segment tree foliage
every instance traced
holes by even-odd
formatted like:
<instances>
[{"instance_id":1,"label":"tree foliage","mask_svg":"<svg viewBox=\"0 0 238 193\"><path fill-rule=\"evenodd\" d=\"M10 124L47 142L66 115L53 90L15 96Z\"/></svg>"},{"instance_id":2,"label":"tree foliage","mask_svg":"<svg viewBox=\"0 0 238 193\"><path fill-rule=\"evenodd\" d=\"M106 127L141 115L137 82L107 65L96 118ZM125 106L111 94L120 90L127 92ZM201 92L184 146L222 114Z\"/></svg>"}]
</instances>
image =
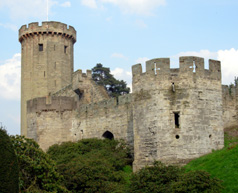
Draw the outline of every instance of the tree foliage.
<instances>
[{"instance_id":1,"label":"tree foliage","mask_svg":"<svg viewBox=\"0 0 238 193\"><path fill-rule=\"evenodd\" d=\"M10 193L8 192L14 193L18 193L19 191L19 170L18 165L17 158L14 151L10 138L5 131L1 128L0 129L0 192L3 193Z\"/></svg>"},{"instance_id":2,"label":"tree foliage","mask_svg":"<svg viewBox=\"0 0 238 193\"><path fill-rule=\"evenodd\" d=\"M94 139L85 139L75 143L71 142L66 142L59 145L54 145L50 147L47 153L56 161L59 172L64 176L64 184L70 191L75 192L125 192L126 186L125 187L126 182L123 175L123 169L126 165L131 164L131 159L129 155L129 151L124 142L120 141L112 140L104 139L106 140Z\"/></svg>"},{"instance_id":3,"label":"tree foliage","mask_svg":"<svg viewBox=\"0 0 238 193\"><path fill-rule=\"evenodd\" d=\"M166 193L170 192L183 193L192 192L196 193L205 192L209 192L214 193L221 192L222 188L220 179L212 178L207 172L201 171L196 171L185 173L185 170L179 168L175 166L166 166L160 162L155 162L153 166L143 168L134 174L131 180L130 192L133 193Z\"/></svg>"},{"instance_id":4,"label":"tree foliage","mask_svg":"<svg viewBox=\"0 0 238 193\"><path fill-rule=\"evenodd\" d=\"M121 95L127 94L130 92L130 88L128 87L127 86L126 82L122 80L118 80L114 78L114 77L110 72L110 68L103 67L103 65L99 63L93 68L92 69L92 77L95 82L100 85L103 85L107 91L110 97L117 97Z\"/></svg>"},{"instance_id":5,"label":"tree foliage","mask_svg":"<svg viewBox=\"0 0 238 193\"><path fill-rule=\"evenodd\" d=\"M20 136L11 136L12 143L14 147L18 160L19 167L20 171L19 173L20 189L21 192L68 192L65 188L61 186L62 178L56 170L54 161L50 159L48 155L40 149L38 144L34 140L25 138L24 136Z\"/></svg>"}]
</instances>

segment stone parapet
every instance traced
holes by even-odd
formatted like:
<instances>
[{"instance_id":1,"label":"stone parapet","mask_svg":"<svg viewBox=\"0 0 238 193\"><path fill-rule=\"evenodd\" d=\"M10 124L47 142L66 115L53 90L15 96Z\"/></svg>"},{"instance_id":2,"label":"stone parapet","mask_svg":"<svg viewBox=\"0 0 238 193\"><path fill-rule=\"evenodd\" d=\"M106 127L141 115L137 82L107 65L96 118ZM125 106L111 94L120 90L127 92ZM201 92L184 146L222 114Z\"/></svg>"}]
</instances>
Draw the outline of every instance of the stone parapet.
<instances>
[{"instance_id":1,"label":"stone parapet","mask_svg":"<svg viewBox=\"0 0 238 193\"><path fill-rule=\"evenodd\" d=\"M43 111L45 112L50 111L62 112L67 111L72 111L76 106L76 102L75 102L73 97L59 96L57 97L45 97L35 98L31 100L27 101L27 113L39 113Z\"/></svg>"},{"instance_id":2,"label":"stone parapet","mask_svg":"<svg viewBox=\"0 0 238 193\"><path fill-rule=\"evenodd\" d=\"M187 76L195 74L206 78L218 80L221 80L221 66L220 61L214 60L209 59L209 68L208 70L204 68L204 58L197 57L191 56L187 56L189 57L180 57L180 68L176 69L170 68L170 59L168 58L158 58L150 60L146 62L146 71L143 73L141 64L137 64L132 66L132 71L133 77L136 77L144 75L144 74L153 76L157 75L158 76L178 76L181 74L185 73Z\"/></svg>"},{"instance_id":3,"label":"stone parapet","mask_svg":"<svg viewBox=\"0 0 238 193\"><path fill-rule=\"evenodd\" d=\"M27 28L27 25L23 25L19 30L19 39L20 43L24 38L26 38L30 36L37 36L41 34L54 35L60 35L66 38L72 39L75 44L76 40L76 30L71 26L68 27L66 24L59 22L52 21L48 22L42 22L42 26L40 26L38 22L30 23Z\"/></svg>"}]
</instances>

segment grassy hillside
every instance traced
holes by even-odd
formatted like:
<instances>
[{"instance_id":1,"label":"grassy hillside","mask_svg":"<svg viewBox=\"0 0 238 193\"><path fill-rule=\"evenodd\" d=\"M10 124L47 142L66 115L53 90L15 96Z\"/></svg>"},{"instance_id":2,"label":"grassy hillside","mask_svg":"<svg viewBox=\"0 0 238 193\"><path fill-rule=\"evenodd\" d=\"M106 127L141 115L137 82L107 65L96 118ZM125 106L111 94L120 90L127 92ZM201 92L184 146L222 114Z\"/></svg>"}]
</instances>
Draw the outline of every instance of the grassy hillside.
<instances>
[{"instance_id":1,"label":"grassy hillside","mask_svg":"<svg viewBox=\"0 0 238 193\"><path fill-rule=\"evenodd\" d=\"M197 159L192 161L187 165L186 164L185 168L187 171L196 170L204 170L208 172L213 176L223 180L224 191L222 192L238 192L238 128L228 128L230 129L225 129L225 147L221 150L215 151L212 153L201 157Z\"/></svg>"}]
</instances>

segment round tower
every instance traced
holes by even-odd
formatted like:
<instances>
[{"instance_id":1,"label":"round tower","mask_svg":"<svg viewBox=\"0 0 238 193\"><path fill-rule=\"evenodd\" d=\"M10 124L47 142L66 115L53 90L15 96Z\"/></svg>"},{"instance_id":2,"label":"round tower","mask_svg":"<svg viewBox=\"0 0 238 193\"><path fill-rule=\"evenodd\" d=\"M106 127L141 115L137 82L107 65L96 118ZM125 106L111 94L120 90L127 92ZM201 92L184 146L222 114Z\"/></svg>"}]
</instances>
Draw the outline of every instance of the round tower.
<instances>
[{"instance_id":1,"label":"round tower","mask_svg":"<svg viewBox=\"0 0 238 193\"><path fill-rule=\"evenodd\" d=\"M27 124L26 120L27 106L27 101L34 98L47 96L54 92L59 90L68 85L72 82L72 76L74 64L74 44L76 41L76 32L74 28L65 24L58 22L42 22L42 27L36 22L34 23L30 23L28 26L24 25L19 29L19 41L21 44L21 135L27 136Z\"/></svg>"}]
</instances>

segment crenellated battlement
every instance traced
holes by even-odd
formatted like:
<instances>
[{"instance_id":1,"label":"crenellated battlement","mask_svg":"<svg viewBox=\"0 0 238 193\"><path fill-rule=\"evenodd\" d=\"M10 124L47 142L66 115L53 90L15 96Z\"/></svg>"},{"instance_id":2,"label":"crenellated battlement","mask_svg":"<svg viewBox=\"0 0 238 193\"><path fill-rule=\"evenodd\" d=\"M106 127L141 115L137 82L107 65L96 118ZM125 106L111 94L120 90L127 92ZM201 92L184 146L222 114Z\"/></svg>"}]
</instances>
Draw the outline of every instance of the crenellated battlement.
<instances>
[{"instance_id":1,"label":"crenellated battlement","mask_svg":"<svg viewBox=\"0 0 238 193\"><path fill-rule=\"evenodd\" d=\"M92 71L91 70L87 70L86 74L85 72L84 74L81 69L78 70L73 73L73 82L80 82L84 80L85 79L92 79Z\"/></svg>"},{"instance_id":2,"label":"crenellated battlement","mask_svg":"<svg viewBox=\"0 0 238 193\"><path fill-rule=\"evenodd\" d=\"M209 59L209 68L208 70L204 68L204 58L197 57L191 56L187 56L189 57L180 57L179 60L179 68L176 69L170 68L170 59L168 58L158 58L147 61L146 62L146 70L143 74L141 64L137 64L132 66L132 71L133 77L141 76L146 74L147 75L168 76L172 76L187 75L187 76L196 74L203 77L211 79L221 80L221 68L220 61L213 60Z\"/></svg>"},{"instance_id":3,"label":"crenellated battlement","mask_svg":"<svg viewBox=\"0 0 238 193\"><path fill-rule=\"evenodd\" d=\"M73 97L59 96L55 97L47 96L49 97L45 97L35 98L31 100L27 101L27 112L30 113L36 113L52 111L61 112L67 111L71 111L76 108L76 104Z\"/></svg>"},{"instance_id":4,"label":"crenellated battlement","mask_svg":"<svg viewBox=\"0 0 238 193\"><path fill-rule=\"evenodd\" d=\"M66 38L72 39L75 44L76 40L76 30L71 26L67 26L66 24L59 22L49 21L51 22L42 22L42 23L41 27L38 22L30 23L27 28L27 25L23 25L19 30L19 42L22 42L23 39L26 38L37 35L36 36L44 34L50 35L55 36L53 35L58 35L62 36Z\"/></svg>"},{"instance_id":5,"label":"crenellated battlement","mask_svg":"<svg viewBox=\"0 0 238 193\"><path fill-rule=\"evenodd\" d=\"M187 88L193 86L199 86L197 85L203 86L206 79L206 84L211 81L218 86L221 84L221 66L220 61L213 60L209 59L209 69L204 69L204 58L191 56L187 57L179 57L179 68L170 68L170 58L158 58L150 60L146 62L146 70L144 73L142 70L142 64L137 64L132 66L133 84L133 91L136 92L142 89L148 90L153 89L163 89L168 88L168 86L172 84L181 85L180 89L181 88Z\"/></svg>"}]
</instances>

